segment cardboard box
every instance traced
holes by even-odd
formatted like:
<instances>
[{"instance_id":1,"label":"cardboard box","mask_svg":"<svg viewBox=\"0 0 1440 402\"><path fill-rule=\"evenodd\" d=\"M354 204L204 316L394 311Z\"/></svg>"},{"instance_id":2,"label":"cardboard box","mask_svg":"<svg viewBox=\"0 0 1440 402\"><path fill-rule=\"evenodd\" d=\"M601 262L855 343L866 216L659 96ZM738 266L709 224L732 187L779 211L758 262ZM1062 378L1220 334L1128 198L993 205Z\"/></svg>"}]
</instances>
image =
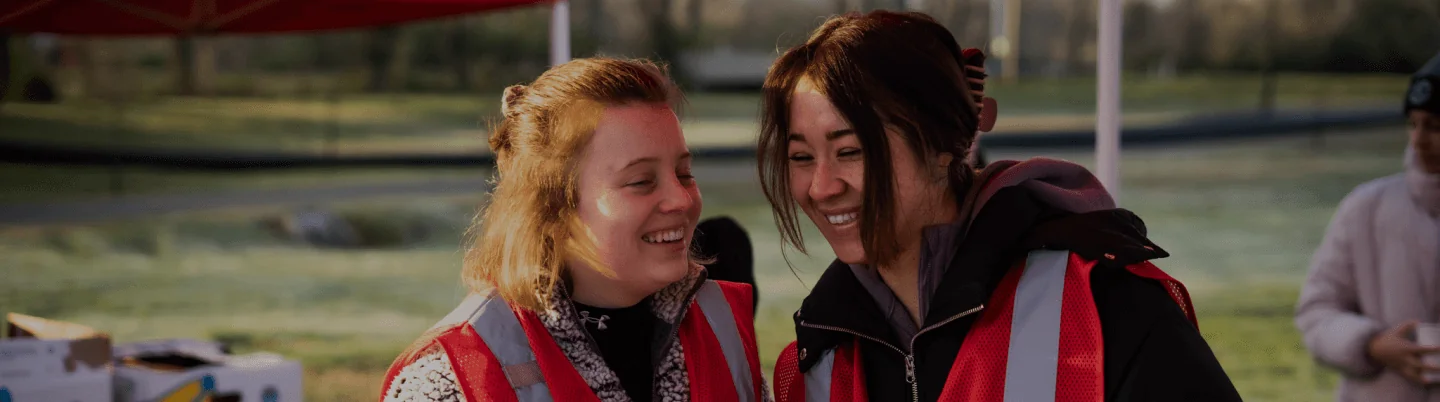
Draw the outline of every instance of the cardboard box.
<instances>
[{"instance_id":1,"label":"cardboard box","mask_svg":"<svg viewBox=\"0 0 1440 402\"><path fill-rule=\"evenodd\" d=\"M109 402L113 399L111 352L111 341L107 335L81 325L10 313L7 317L7 338L0 340L0 402Z\"/></svg>"},{"instance_id":2,"label":"cardboard box","mask_svg":"<svg viewBox=\"0 0 1440 402\"><path fill-rule=\"evenodd\" d=\"M121 345L115 348L115 402L147 402L196 401L201 400L217 402L297 402L303 399L301 364L272 353L233 355L225 353L217 343L178 339L145 342Z\"/></svg>"}]
</instances>

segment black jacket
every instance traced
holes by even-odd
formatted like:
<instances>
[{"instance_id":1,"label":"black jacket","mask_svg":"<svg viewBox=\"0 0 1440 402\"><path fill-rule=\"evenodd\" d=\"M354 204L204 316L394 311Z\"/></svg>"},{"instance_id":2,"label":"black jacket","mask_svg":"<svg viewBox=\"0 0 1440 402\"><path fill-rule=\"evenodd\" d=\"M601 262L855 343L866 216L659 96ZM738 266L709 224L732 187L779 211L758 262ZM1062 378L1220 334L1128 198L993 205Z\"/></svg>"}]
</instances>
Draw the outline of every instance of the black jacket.
<instances>
[{"instance_id":1,"label":"black jacket","mask_svg":"<svg viewBox=\"0 0 1440 402\"><path fill-rule=\"evenodd\" d=\"M1067 249L1086 258L1102 262L1092 270L1092 290L1103 330L1105 401L1239 401L1239 395L1199 332L1158 282L1131 274L1124 266L1169 255L1145 238L1145 226L1133 213L1119 208L1076 215L1044 205L1019 186L998 191L977 214L967 235L957 240L957 252L940 282L913 345L919 402L937 400L966 334L980 314L971 314L936 327L931 326L985 303L1006 272L1029 251L1042 248ZM867 293L848 266L836 261L822 276L795 316L798 348L818 352L855 339L855 335L801 324L838 327L874 338L906 351L910 340L899 340L872 297L856 297ZM861 337L862 366L867 378L866 387L871 400L912 401L911 384L906 382L904 355L890 346ZM823 354L810 352L800 362L800 370L807 371ZM1102 257L1107 253L1116 256L1113 260Z\"/></svg>"}]
</instances>

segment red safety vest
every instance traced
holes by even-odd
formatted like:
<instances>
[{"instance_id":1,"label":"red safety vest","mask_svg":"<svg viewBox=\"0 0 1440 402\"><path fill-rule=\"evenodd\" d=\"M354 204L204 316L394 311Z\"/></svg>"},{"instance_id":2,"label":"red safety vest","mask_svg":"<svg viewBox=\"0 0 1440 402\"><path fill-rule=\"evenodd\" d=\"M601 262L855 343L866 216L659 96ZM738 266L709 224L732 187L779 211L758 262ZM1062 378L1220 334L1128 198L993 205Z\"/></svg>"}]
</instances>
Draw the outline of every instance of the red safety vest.
<instances>
[{"instance_id":1,"label":"red safety vest","mask_svg":"<svg viewBox=\"0 0 1440 402\"><path fill-rule=\"evenodd\" d=\"M1090 288L1090 273L1096 262L1065 251L1039 250L1029 254L1023 266L1012 270L1003 278L984 311L966 336L945 383L939 401L993 402L1054 400L1060 402L1100 402L1104 396L1103 347L1100 321ZM777 402L867 401L859 344L857 340L822 352L820 360L805 373L799 372L797 346L793 341L778 358L774 376ZM1126 267L1132 274L1160 281L1192 323L1196 323L1188 294L1183 285L1148 261Z\"/></svg>"},{"instance_id":2,"label":"red safety vest","mask_svg":"<svg viewBox=\"0 0 1440 402\"><path fill-rule=\"evenodd\" d=\"M500 298L489 295L473 295L437 326L450 326L434 340L444 350L467 401L600 401L549 334L535 313L511 307ZM685 354L692 401L762 401L762 382L752 318L752 290L749 285L719 281L705 281L680 324L678 337ZM388 389L395 376L412 361L396 362L388 371L382 389Z\"/></svg>"}]
</instances>

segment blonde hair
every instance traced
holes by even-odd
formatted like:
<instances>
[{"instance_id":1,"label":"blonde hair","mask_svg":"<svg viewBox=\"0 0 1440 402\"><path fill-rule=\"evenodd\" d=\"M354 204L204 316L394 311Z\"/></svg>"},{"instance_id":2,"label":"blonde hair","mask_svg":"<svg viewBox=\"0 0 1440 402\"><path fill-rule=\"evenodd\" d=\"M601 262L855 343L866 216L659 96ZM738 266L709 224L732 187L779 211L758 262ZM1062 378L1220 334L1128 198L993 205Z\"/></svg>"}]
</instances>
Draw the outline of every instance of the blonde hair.
<instances>
[{"instance_id":1,"label":"blonde hair","mask_svg":"<svg viewBox=\"0 0 1440 402\"><path fill-rule=\"evenodd\" d=\"M577 216L578 194L578 163L606 107L634 103L661 104L677 109L684 100L662 67L649 61L600 58L578 59L549 69L528 86L516 85L504 90L502 116L488 141L498 160L495 184L489 203L470 230L475 239L465 255L463 279L474 292L493 288L512 305L534 311L547 310L549 297L559 279L567 257L604 272L609 270L600 260L589 233Z\"/></svg>"}]
</instances>

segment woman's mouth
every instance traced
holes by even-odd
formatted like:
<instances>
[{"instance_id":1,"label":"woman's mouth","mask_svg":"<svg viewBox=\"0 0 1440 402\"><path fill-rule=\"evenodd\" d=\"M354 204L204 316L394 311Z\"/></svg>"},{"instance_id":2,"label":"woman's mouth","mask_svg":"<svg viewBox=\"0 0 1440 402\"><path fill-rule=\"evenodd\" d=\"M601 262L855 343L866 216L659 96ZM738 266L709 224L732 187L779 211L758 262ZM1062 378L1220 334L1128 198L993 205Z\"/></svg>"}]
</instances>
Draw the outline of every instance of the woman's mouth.
<instances>
[{"instance_id":1,"label":"woman's mouth","mask_svg":"<svg viewBox=\"0 0 1440 402\"><path fill-rule=\"evenodd\" d=\"M849 213L831 214L826 214L824 215L826 219L830 224L838 226L844 225L856 221L858 218L858 212L847 212Z\"/></svg>"},{"instance_id":2,"label":"woman's mouth","mask_svg":"<svg viewBox=\"0 0 1440 402\"><path fill-rule=\"evenodd\" d=\"M642 237L642 241L653 244L665 244L678 242L685 239L685 234L683 228L675 228L673 229L666 229L645 234Z\"/></svg>"}]
</instances>

